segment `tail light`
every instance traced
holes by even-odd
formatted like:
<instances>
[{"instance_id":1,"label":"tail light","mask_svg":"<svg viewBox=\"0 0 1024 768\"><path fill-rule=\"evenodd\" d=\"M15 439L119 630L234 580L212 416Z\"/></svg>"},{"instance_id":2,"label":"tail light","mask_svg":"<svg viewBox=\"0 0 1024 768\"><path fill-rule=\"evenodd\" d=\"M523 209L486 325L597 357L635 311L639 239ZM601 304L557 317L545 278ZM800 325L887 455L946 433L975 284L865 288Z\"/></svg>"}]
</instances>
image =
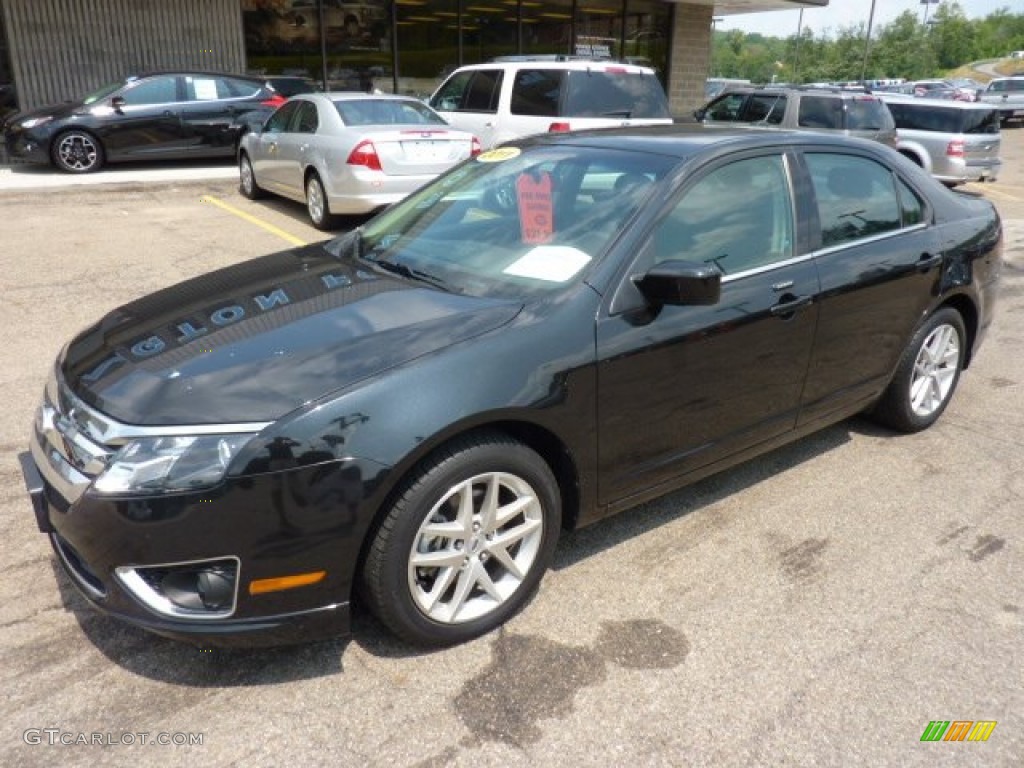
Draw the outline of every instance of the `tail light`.
<instances>
[{"instance_id":1,"label":"tail light","mask_svg":"<svg viewBox=\"0 0 1024 768\"><path fill-rule=\"evenodd\" d=\"M566 132L570 131L570 124L567 122L554 122L549 125L548 132Z\"/></svg>"},{"instance_id":2,"label":"tail light","mask_svg":"<svg viewBox=\"0 0 1024 768\"><path fill-rule=\"evenodd\" d=\"M965 156L965 151L964 142L961 140L953 140L948 143L946 151L947 156L961 158Z\"/></svg>"},{"instance_id":3,"label":"tail light","mask_svg":"<svg viewBox=\"0 0 1024 768\"><path fill-rule=\"evenodd\" d=\"M471 151L470 155L471 157L479 155L482 151L482 146L480 140L474 136L471 142Z\"/></svg>"},{"instance_id":4,"label":"tail light","mask_svg":"<svg viewBox=\"0 0 1024 768\"><path fill-rule=\"evenodd\" d=\"M371 140L364 140L353 148L345 162L350 165L362 166L374 171L382 171L380 158Z\"/></svg>"},{"instance_id":5,"label":"tail light","mask_svg":"<svg viewBox=\"0 0 1024 768\"><path fill-rule=\"evenodd\" d=\"M276 93L269 98L260 102L263 107L276 108L285 103L287 99L279 93Z\"/></svg>"}]
</instances>

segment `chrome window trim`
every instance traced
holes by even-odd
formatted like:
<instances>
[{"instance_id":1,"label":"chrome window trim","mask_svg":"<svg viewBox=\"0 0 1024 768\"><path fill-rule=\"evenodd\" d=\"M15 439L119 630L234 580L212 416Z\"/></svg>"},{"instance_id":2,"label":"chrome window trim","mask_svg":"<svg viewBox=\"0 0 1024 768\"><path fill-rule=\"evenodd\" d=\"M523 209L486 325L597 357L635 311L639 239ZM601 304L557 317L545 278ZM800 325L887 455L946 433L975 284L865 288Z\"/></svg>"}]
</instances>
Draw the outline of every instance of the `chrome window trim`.
<instances>
[{"instance_id":1,"label":"chrome window trim","mask_svg":"<svg viewBox=\"0 0 1024 768\"><path fill-rule=\"evenodd\" d=\"M919 230L927 228L928 222L921 222L908 227L903 227L893 230L868 237L848 241L817 250L812 255L817 256L826 255L852 247L873 243Z\"/></svg>"},{"instance_id":2,"label":"chrome window trim","mask_svg":"<svg viewBox=\"0 0 1024 768\"><path fill-rule=\"evenodd\" d=\"M180 562L149 565L121 566L114 568L115 577L131 596L138 600L145 607L158 615L181 619L204 621L218 620L230 617L237 611L238 596L241 580L241 562L238 556L222 556ZM155 591L138 573L138 569L150 569L169 568L210 563L224 560L234 561L236 566L234 591L229 609L218 611L193 611L179 607Z\"/></svg>"},{"instance_id":3,"label":"chrome window trim","mask_svg":"<svg viewBox=\"0 0 1024 768\"><path fill-rule=\"evenodd\" d=\"M723 284L754 275L765 273L779 268L789 266L854 247L887 239L907 233L923 229L928 226L927 222L922 222L917 224L864 238L849 241L777 262L748 270L727 275L723 275L722 280Z\"/></svg>"}]
</instances>

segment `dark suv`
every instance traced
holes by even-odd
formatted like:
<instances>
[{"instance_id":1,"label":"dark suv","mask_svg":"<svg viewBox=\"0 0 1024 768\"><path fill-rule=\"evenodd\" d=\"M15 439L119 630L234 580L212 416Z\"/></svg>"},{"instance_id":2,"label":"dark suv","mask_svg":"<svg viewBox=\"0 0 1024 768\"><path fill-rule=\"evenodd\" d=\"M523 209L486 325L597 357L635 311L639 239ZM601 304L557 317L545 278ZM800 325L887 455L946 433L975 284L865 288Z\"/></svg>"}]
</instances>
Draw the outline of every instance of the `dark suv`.
<instances>
[{"instance_id":1,"label":"dark suv","mask_svg":"<svg viewBox=\"0 0 1024 768\"><path fill-rule=\"evenodd\" d=\"M752 127L837 132L878 141L893 147L897 146L897 135L894 120L884 102L876 96L865 91L841 89L807 88L772 89L751 87L747 88L730 88L693 114L697 120L709 124L744 124Z\"/></svg>"}]
</instances>

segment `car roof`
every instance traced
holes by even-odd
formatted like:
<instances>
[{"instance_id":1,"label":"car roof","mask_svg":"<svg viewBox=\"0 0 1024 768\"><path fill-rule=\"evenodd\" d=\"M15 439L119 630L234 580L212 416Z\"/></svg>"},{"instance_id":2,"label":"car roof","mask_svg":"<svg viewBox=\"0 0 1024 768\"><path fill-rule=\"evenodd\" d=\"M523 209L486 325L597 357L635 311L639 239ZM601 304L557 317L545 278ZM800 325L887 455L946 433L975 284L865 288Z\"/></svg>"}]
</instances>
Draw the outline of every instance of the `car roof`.
<instances>
[{"instance_id":1,"label":"car roof","mask_svg":"<svg viewBox=\"0 0 1024 768\"><path fill-rule=\"evenodd\" d=\"M568 133L549 133L539 134L509 143L521 146L568 144L606 149L616 149L666 155L684 159L717 148L734 151L767 147L806 147L861 148L879 154L883 145L874 141L834 134L789 130L764 131L739 127L708 126L699 123L617 127L579 131Z\"/></svg>"},{"instance_id":2,"label":"car roof","mask_svg":"<svg viewBox=\"0 0 1024 768\"><path fill-rule=\"evenodd\" d=\"M650 67L609 59L581 59L515 58L511 57L507 59L496 59L488 62L461 66L452 72L513 67L527 67L533 69L567 69L577 71L585 71L591 69L604 69L611 68L624 70L629 73L640 74L654 74L654 70Z\"/></svg>"},{"instance_id":3,"label":"car roof","mask_svg":"<svg viewBox=\"0 0 1024 768\"><path fill-rule=\"evenodd\" d=\"M266 81L266 78L243 74L227 72L216 71L181 69L167 70L149 70L136 73L132 73L122 78L126 82L133 80L156 76L195 76L218 77L230 77L236 79L240 79L262 84Z\"/></svg>"},{"instance_id":4,"label":"car roof","mask_svg":"<svg viewBox=\"0 0 1024 768\"><path fill-rule=\"evenodd\" d=\"M907 94L891 93L879 93L882 100L888 103L906 104L920 106L924 108L933 107L951 108L965 110L994 110L995 106L985 102L971 102L923 97L915 97Z\"/></svg>"}]
</instances>

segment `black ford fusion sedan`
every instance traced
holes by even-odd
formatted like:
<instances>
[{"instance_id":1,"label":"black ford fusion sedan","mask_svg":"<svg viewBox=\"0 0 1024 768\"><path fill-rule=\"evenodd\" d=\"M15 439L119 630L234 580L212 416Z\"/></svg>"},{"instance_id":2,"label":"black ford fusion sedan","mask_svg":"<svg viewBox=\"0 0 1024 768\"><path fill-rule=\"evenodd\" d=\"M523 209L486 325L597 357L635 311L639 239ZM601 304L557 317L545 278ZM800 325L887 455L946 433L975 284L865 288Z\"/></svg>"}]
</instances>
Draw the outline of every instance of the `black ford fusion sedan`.
<instances>
[{"instance_id":1,"label":"black ford fusion sedan","mask_svg":"<svg viewBox=\"0 0 1024 768\"><path fill-rule=\"evenodd\" d=\"M104 86L78 101L44 107L16 115L7 120L4 140L10 156L46 164L50 163L71 174L96 171L109 161L181 159L234 156L240 136L256 118L263 119L286 99L264 80L231 74L200 72L157 72L128 77Z\"/></svg>"},{"instance_id":2,"label":"black ford fusion sedan","mask_svg":"<svg viewBox=\"0 0 1024 768\"><path fill-rule=\"evenodd\" d=\"M494 629L521 608L536 589L562 530L593 522L863 411L901 432L927 428L942 414L991 321L1002 252L1001 223L990 203L950 191L882 145L838 137L665 126L540 137L496 149L465 162L359 228L330 241L256 259L182 283L115 310L67 344L55 363L22 465L38 521L71 580L97 608L154 632L204 643L279 643L347 632L355 590L384 624L406 640L431 646L460 642Z\"/></svg>"}]
</instances>

